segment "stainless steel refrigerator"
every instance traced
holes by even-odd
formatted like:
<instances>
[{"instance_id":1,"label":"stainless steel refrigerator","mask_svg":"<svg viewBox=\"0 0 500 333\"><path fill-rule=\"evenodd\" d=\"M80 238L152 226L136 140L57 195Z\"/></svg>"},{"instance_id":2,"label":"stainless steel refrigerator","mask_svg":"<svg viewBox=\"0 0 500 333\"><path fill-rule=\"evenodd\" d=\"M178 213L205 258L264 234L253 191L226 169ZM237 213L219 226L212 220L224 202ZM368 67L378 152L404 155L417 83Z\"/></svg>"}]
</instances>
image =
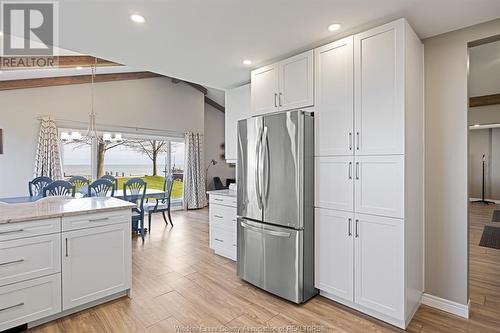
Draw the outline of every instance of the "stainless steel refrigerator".
<instances>
[{"instance_id":1,"label":"stainless steel refrigerator","mask_svg":"<svg viewBox=\"0 0 500 333\"><path fill-rule=\"evenodd\" d=\"M240 278L269 292L296 303L303 303L318 292L314 287L314 209L313 205L314 181L314 166L313 157L314 145L313 114L299 110L248 118L238 122L237 206L237 273Z\"/></svg>"}]
</instances>

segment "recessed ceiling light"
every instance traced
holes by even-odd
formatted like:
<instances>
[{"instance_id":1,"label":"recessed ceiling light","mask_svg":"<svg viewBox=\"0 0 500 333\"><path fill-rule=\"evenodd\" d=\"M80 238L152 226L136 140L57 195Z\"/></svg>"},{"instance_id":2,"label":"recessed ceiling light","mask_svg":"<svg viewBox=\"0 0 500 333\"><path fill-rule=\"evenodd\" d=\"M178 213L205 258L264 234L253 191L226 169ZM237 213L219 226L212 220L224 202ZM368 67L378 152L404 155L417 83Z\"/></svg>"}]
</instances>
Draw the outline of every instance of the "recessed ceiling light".
<instances>
[{"instance_id":1,"label":"recessed ceiling light","mask_svg":"<svg viewBox=\"0 0 500 333\"><path fill-rule=\"evenodd\" d=\"M77 65L76 70L81 70L84 68L82 66L78 66Z\"/></svg>"},{"instance_id":2,"label":"recessed ceiling light","mask_svg":"<svg viewBox=\"0 0 500 333\"><path fill-rule=\"evenodd\" d=\"M341 27L341 25L337 23L333 23L335 24L332 24L328 26L328 30L334 32L332 31L336 31L340 29Z\"/></svg>"},{"instance_id":3,"label":"recessed ceiling light","mask_svg":"<svg viewBox=\"0 0 500 333\"><path fill-rule=\"evenodd\" d=\"M130 14L130 19L134 22L139 23L143 23L145 22L145 18L141 15L137 14L132 14L131 16Z\"/></svg>"},{"instance_id":4,"label":"recessed ceiling light","mask_svg":"<svg viewBox=\"0 0 500 333\"><path fill-rule=\"evenodd\" d=\"M248 59L244 59L246 60L243 60L243 64L246 65L251 65L252 63L252 61Z\"/></svg>"}]
</instances>

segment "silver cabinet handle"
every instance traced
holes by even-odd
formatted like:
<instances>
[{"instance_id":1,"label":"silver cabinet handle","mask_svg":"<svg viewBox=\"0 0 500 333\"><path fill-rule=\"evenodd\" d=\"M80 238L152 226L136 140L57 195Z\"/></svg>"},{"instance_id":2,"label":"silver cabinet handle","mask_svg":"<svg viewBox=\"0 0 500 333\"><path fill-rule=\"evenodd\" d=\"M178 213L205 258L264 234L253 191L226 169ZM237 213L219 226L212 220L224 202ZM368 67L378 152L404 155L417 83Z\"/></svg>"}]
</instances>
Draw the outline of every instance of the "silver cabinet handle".
<instances>
[{"instance_id":1,"label":"silver cabinet handle","mask_svg":"<svg viewBox=\"0 0 500 333\"><path fill-rule=\"evenodd\" d=\"M214 217L222 219L223 217L224 216L218 215L214 215Z\"/></svg>"},{"instance_id":2,"label":"silver cabinet handle","mask_svg":"<svg viewBox=\"0 0 500 333\"><path fill-rule=\"evenodd\" d=\"M18 307L23 306L24 304L24 302L21 302L15 305L10 306L3 308L0 309L0 311L4 311Z\"/></svg>"},{"instance_id":3,"label":"silver cabinet handle","mask_svg":"<svg viewBox=\"0 0 500 333\"><path fill-rule=\"evenodd\" d=\"M349 168L348 175L348 179L352 179L352 162L349 162L349 165L348 170Z\"/></svg>"},{"instance_id":4,"label":"silver cabinet handle","mask_svg":"<svg viewBox=\"0 0 500 333\"><path fill-rule=\"evenodd\" d=\"M282 95L283 95L280 91L279 96L279 105L281 108L282 104Z\"/></svg>"},{"instance_id":5,"label":"silver cabinet handle","mask_svg":"<svg viewBox=\"0 0 500 333\"><path fill-rule=\"evenodd\" d=\"M89 222L101 222L109 220L109 217L105 217L103 218L93 219L89 219Z\"/></svg>"},{"instance_id":6,"label":"silver cabinet handle","mask_svg":"<svg viewBox=\"0 0 500 333\"><path fill-rule=\"evenodd\" d=\"M212 200L217 201L221 201L219 202L225 201L223 199L215 198Z\"/></svg>"},{"instance_id":7,"label":"silver cabinet handle","mask_svg":"<svg viewBox=\"0 0 500 333\"><path fill-rule=\"evenodd\" d=\"M15 263L19 263L24 262L25 259L21 258L22 259L19 259L11 261L0 263L0 266L2 266Z\"/></svg>"},{"instance_id":8,"label":"silver cabinet handle","mask_svg":"<svg viewBox=\"0 0 500 333\"><path fill-rule=\"evenodd\" d=\"M355 237L358 238L359 236L359 219L356 219L355 224L356 222L355 231Z\"/></svg>"},{"instance_id":9,"label":"silver cabinet handle","mask_svg":"<svg viewBox=\"0 0 500 333\"><path fill-rule=\"evenodd\" d=\"M356 162L356 167L355 176L356 180L359 180L359 162Z\"/></svg>"},{"instance_id":10,"label":"silver cabinet handle","mask_svg":"<svg viewBox=\"0 0 500 333\"><path fill-rule=\"evenodd\" d=\"M256 231L257 232L274 236L290 238L290 233L275 231L270 230L251 226L244 222L241 222L241 226L250 230Z\"/></svg>"},{"instance_id":11,"label":"silver cabinet handle","mask_svg":"<svg viewBox=\"0 0 500 333\"><path fill-rule=\"evenodd\" d=\"M219 242L225 242L223 240L216 238L213 239Z\"/></svg>"},{"instance_id":12,"label":"silver cabinet handle","mask_svg":"<svg viewBox=\"0 0 500 333\"><path fill-rule=\"evenodd\" d=\"M356 132L356 150L359 150L360 148L360 133L358 132Z\"/></svg>"},{"instance_id":13,"label":"silver cabinet handle","mask_svg":"<svg viewBox=\"0 0 500 333\"><path fill-rule=\"evenodd\" d=\"M352 219L350 218L348 218L348 236L352 236Z\"/></svg>"},{"instance_id":14,"label":"silver cabinet handle","mask_svg":"<svg viewBox=\"0 0 500 333\"><path fill-rule=\"evenodd\" d=\"M349 141L349 150L352 151L352 132L349 132L348 136L349 138L348 143Z\"/></svg>"},{"instance_id":15,"label":"silver cabinet handle","mask_svg":"<svg viewBox=\"0 0 500 333\"><path fill-rule=\"evenodd\" d=\"M23 229L17 229L15 230L11 230L0 232L0 234L6 234L15 233L22 232L25 230Z\"/></svg>"},{"instance_id":16,"label":"silver cabinet handle","mask_svg":"<svg viewBox=\"0 0 500 333\"><path fill-rule=\"evenodd\" d=\"M277 98L278 94L276 93L274 93L274 107L278 107L277 102Z\"/></svg>"},{"instance_id":17,"label":"silver cabinet handle","mask_svg":"<svg viewBox=\"0 0 500 333\"><path fill-rule=\"evenodd\" d=\"M65 256L68 257L69 257L68 248L68 238L65 238Z\"/></svg>"}]
</instances>

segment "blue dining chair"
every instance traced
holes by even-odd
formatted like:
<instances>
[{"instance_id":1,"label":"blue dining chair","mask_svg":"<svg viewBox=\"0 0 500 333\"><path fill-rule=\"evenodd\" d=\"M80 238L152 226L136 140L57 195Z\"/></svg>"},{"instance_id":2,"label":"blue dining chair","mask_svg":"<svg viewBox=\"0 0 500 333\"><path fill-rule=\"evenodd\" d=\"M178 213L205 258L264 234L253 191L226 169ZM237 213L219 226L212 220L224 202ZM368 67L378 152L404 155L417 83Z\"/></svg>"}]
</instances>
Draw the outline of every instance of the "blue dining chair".
<instances>
[{"instance_id":1,"label":"blue dining chair","mask_svg":"<svg viewBox=\"0 0 500 333\"><path fill-rule=\"evenodd\" d=\"M115 184L109 180L105 179L99 179L91 183L88 187L88 194L87 192L88 197L105 197L109 196L113 197L114 196L115 188Z\"/></svg>"},{"instance_id":2,"label":"blue dining chair","mask_svg":"<svg viewBox=\"0 0 500 333\"><path fill-rule=\"evenodd\" d=\"M123 186L123 190L124 200L134 203L137 205L133 210L132 217L132 231L140 231L141 237L144 242L144 203L147 185L145 181L139 178L130 178Z\"/></svg>"},{"instance_id":3,"label":"blue dining chair","mask_svg":"<svg viewBox=\"0 0 500 333\"><path fill-rule=\"evenodd\" d=\"M53 182L51 178L43 176L39 177L37 177L30 181L29 182L29 191L30 197L41 197L43 194L43 189L49 184Z\"/></svg>"},{"instance_id":4,"label":"blue dining chair","mask_svg":"<svg viewBox=\"0 0 500 333\"><path fill-rule=\"evenodd\" d=\"M118 190L118 179L113 176L109 175L105 175L99 178L100 179L105 179L111 181L114 185L115 186L115 190Z\"/></svg>"},{"instance_id":5,"label":"blue dining chair","mask_svg":"<svg viewBox=\"0 0 500 333\"><path fill-rule=\"evenodd\" d=\"M173 174L165 178L163 189L165 193L163 198L156 199L156 202L150 202L152 203L146 202L144 205L144 209L148 214L148 229L151 230L151 218L153 213L161 212L164 220L167 225L169 224L165 215L166 211L168 215L168 220L173 228L173 224L170 212L171 204L171 194L173 186L174 181Z\"/></svg>"},{"instance_id":6,"label":"blue dining chair","mask_svg":"<svg viewBox=\"0 0 500 333\"><path fill-rule=\"evenodd\" d=\"M75 186L76 193L77 192L87 196L88 188L90 182L86 177L80 176L74 176L67 180L71 183L71 184Z\"/></svg>"},{"instance_id":7,"label":"blue dining chair","mask_svg":"<svg viewBox=\"0 0 500 333\"><path fill-rule=\"evenodd\" d=\"M58 181L54 181L43 188L43 197L53 196L68 197L75 197L75 186L68 182L69 181L61 180L56 180Z\"/></svg>"}]
</instances>

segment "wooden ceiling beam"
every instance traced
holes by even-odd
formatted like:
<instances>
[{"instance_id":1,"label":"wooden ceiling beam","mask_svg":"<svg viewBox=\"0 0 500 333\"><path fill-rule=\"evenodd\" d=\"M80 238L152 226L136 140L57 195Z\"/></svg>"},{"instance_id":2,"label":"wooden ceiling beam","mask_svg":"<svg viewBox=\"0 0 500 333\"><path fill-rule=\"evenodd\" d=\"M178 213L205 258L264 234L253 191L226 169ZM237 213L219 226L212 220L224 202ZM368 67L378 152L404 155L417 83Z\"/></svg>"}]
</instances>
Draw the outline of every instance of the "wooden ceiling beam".
<instances>
[{"instance_id":1,"label":"wooden ceiling beam","mask_svg":"<svg viewBox=\"0 0 500 333\"><path fill-rule=\"evenodd\" d=\"M79 84L91 83L91 75L78 75L76 76L50 77L46 78L25 79L17 80L0 81L0 91L5 90L23 89L55 86ZM163 77L162 75L149 72L127 72L125 73L97 74L95 78L95 82L106 82L128 80L146 79L147 78Z\"/></svg>"},{"instance_id":2,"label":"wooden ceiling beam","mask_svg":"<svg viewBox=\"0 0 500 333\"><path fill-rule=\"evenodd\" d=\"M500 104L500 94L494 94L492 95L478 96L469 98L469 107L475 107L491 105L495 105Z\"/></svg>"},{"instance_id":3,"label":"wooden ceiling beam","mask_svg":"<svg viewBox=\"0 0 500 333\"><path fill-rule=\"evenodd\" d=\"M96 58L91 56L85 55L78 55L76 56L58 56L54 57L54 62L58 66L52 68L60 68L83 67L89 67L94 64ZM46 67L32 67L20 65L15 67L9 67L10 59L15 59L18 57L0 57L0 66L3 71L10 71L24 69L22 70L31 69L35 70L38 69L46 69ZM97 67L114 66L124 66L121 64L117 63L103 59L97 57Z\"/></svg>"},{"instance_id":4,"label":"wooden ceiling beam","mask_svg":"<svg viewBox=\"0 0 500 333\"><path fill-rule=\"evenodd\" d=\"M185 83L191 86L197 90L201 92L205 95L207 95L208 91L208 89L203 86L192 82L186 81L179 79L175 78L171 78L171 82L175 84L181 83Z\"/></svg>"},{"instance_id":5,"label":"wooden ceiling beam","mask_svg":"<svg viewBox=\"0 0 500 333\"><path fill-rule=\"evenodd\" d=\"M224 113L225 111L225 107L221 105L209 98L210 97L205 96L205 103L210 105L216 109Z\"/></svg>"}]
</instances>

